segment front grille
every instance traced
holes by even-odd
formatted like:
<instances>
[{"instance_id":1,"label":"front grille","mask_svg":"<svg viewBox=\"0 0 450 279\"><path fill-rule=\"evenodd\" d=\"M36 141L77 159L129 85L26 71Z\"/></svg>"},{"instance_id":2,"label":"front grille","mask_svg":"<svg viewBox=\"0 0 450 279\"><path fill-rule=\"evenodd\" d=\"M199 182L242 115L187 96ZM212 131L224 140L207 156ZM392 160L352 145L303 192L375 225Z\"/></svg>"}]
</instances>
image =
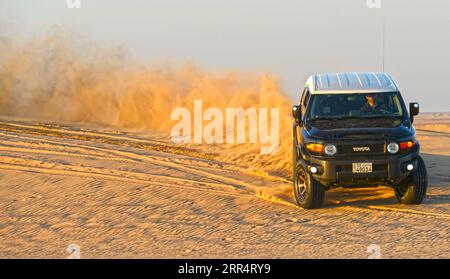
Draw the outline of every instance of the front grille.
<instances>
[{"instance_id":1,"label":"front grille","mask_svg":"<svg viewBox=\"0 0 450 279\"><path fill-rule=\"evenodd\" d=\"M338 148L338 154L341 155L350 155L352 156L365 155L384 154L384 150L385 150L384 144L347 144L345 145L340 145L336 148Z\"/></svg>"},{"instance_id":2,"label":"front grille","mask_svg":"<svg viewBox=\"0 0 450 279\"><path fill-rule=\"evenodd\" d=\"M358 134L352 133L350 134L343 134L340 136L342 139L357 140L381 140L385 139L385 135L382 133L370 133Z\"/></svg>"}]
</instances>

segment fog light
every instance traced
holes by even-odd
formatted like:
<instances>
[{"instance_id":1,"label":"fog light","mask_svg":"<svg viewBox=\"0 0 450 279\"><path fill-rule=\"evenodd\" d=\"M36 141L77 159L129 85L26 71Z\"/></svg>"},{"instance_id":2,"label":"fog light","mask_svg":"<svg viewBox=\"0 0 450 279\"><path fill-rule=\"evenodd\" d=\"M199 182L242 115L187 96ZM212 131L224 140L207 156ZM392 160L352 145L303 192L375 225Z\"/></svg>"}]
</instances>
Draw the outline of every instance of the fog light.
<instances>
[{"instance_id":1,"label":"fog light","mask_svg":"<svg viewBox=\"0 0 450 279\"><path fill-rule=\"evenodd\" d=\"M412 171L414 169L414 165L410 163L411 164L408 164L406 168L407 168L408 171Z\"/></svg>"},{"instance_id":2,"label":"fog light","mask_svg":"<svg viewBox=\"0 0 450 279\"><path fill-rule=\"evenodd\" d=\"M310 168L310 172L314 174L317 173L318 170L317 167L313 166L311 167Z\"/></svg>"}]
</instances>

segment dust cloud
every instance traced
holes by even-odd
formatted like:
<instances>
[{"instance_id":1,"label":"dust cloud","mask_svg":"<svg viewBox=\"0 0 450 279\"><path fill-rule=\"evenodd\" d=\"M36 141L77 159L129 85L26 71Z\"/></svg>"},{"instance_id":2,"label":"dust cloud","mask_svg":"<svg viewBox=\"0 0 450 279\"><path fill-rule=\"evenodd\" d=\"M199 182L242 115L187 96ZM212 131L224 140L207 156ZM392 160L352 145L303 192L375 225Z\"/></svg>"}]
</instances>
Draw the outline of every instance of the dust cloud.
<instances>
[{"instance_id":1,"label":"dust cloud","mask_svg":"<svg viewBox=\"0 0 450 279\"><path fill-rule=\"evenodd\" d=\"M158 131L169 134L174 122L170 118L171 111L178 107L185 107L192 110L195 99L203 99L203 108L214 107L224 109L228 107L258 108L263 107L280 109L280 147L274 155L260 155L257 146L246 144L232 145L224 144L219 147L221 158L260 170L285 171L291 167L291 121L290 112L291 102L281 91L276 79L267 75L246 74L235 70L220 73L203 71L191 63L179 66L165 64L147 65L130 59L123 48L100 45L60 29L52 29L46 35L21 41L0 34L0 114L60 121L89 123L124 129L130 129L142 131Z\"/></svg>"}]
</instances>

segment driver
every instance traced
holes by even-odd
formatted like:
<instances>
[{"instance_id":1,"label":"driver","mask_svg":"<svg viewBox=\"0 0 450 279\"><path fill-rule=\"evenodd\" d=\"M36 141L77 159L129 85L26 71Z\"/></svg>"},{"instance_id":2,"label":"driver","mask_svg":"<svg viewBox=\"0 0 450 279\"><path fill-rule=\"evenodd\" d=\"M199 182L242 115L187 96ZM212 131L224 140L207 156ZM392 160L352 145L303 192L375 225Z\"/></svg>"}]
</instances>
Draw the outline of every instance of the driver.
<instances>
[{"instance_id":1,"label":"driver","mask_svg":"<svg viewBox=\"0 0 450 279\"><path fill-rule=\"evenodd\" d=\"M372 95L366 95L365 97L367 102L361 107L361 112L369 112L374 113L381 112L383 108L382 109L383 105L378 103L381 103L379 102L378 102L376 96Z\"/></svg>"}]
</instances>

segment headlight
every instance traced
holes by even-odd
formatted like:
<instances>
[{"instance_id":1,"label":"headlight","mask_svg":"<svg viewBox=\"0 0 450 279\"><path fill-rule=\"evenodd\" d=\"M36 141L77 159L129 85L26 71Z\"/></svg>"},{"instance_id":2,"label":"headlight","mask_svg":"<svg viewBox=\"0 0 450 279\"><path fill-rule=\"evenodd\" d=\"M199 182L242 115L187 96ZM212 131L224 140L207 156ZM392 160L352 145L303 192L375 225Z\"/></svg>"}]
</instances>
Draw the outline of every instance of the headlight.
<instances>
[{"instance_id":1,"label":"headlight","mask_svg":"<svg viewBox=\"0 0 450 279\"><path fill-rule=\"evenodd\" d=\"M327 144L326 146L325 144L324 150L325 154L329 156L332 156L336 154L337 153L337 149L335 145L331 144Z\"/></svg>"},{"instance_id":2,"label":"headlight","mask_svg":"<svg viewBox=\"0 0 450 279\"><path fill-rule=\"evenodd\" d=\"M391 154L395 154L397 153L399 149L399 145L396 143L389 143L387 147L387 151Z\"/></svg>"}]
</instances>

